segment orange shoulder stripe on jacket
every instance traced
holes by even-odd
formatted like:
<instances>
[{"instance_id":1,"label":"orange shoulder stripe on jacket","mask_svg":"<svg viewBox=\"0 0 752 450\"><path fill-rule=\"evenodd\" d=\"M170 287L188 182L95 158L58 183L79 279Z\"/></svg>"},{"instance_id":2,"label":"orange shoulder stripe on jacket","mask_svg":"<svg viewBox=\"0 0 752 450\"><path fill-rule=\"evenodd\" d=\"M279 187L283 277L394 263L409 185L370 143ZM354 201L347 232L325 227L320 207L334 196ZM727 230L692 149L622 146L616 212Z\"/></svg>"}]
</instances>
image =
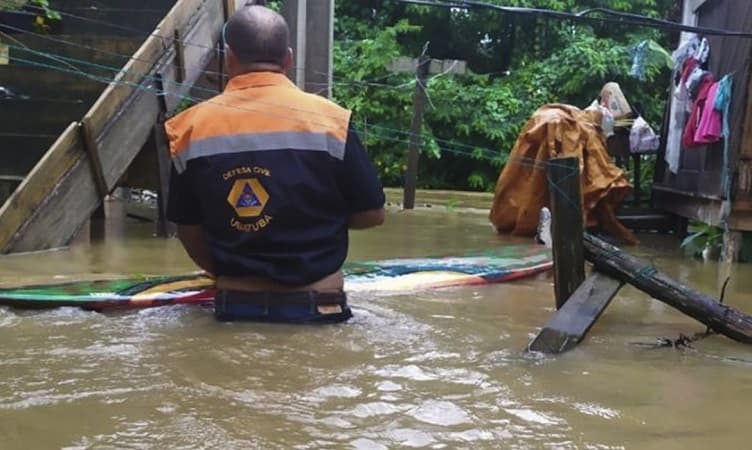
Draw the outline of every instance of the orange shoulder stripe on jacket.
<instances>
[{"instance_id":1,"label":"orange shoulder stripe on jacket","mask_svg":"<svg viewBox=\"0 0 752 450\"><path fill-rule=\"evenodd\" d=\"M351 112L323 98L284 87L271 86L262 88L227 92L219 95L180 114L167 121L165 126L170 142L171 155L176 156L188 148L191 143L210 138L242 134L290 132L324 134L330 139L345 142Z\"/></svg>"}]
</instances>

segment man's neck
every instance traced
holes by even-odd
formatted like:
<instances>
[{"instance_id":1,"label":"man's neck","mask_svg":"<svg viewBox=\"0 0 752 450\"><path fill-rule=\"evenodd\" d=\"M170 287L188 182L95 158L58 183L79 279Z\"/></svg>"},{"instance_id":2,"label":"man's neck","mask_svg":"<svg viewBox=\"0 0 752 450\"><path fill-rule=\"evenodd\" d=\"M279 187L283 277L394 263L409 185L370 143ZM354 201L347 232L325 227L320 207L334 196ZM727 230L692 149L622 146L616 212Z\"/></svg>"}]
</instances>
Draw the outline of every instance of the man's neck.
<instances>
[{"instance_id":1,"label":"man's neck","mask_svg":"<svg viewBox=\"0 0 752 450\"><path fill-rule=\"evenodd\" d=\"M255 64L246 65L241 67L229 74L230 79L231 78L251 73L264 72L271 72L283 74L285 72L283 68L277 64L269 63L253 63Z\"/></svg>"}]
</instances>

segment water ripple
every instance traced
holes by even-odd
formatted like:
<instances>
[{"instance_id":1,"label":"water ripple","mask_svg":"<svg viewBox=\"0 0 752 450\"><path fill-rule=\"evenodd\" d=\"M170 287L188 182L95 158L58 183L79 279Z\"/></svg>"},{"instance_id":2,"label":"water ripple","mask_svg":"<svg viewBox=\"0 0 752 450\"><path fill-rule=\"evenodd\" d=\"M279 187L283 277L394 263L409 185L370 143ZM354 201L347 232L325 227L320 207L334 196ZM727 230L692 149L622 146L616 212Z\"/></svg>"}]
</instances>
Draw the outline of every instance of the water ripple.
<instances>
[{"instance_id":1,"label":"water ripple","mask_svg":"<svg viewBox=\"0 0 752 450\"><path fill-rule=\"evenodd\" d=\"M444 426L452 426L471 422L470 415L464 410L452 402L444 401L439 401L429 400L420 405L419 407L409 413L412 416L418 420L430 424Z\"/></svg>"}]
</instances>

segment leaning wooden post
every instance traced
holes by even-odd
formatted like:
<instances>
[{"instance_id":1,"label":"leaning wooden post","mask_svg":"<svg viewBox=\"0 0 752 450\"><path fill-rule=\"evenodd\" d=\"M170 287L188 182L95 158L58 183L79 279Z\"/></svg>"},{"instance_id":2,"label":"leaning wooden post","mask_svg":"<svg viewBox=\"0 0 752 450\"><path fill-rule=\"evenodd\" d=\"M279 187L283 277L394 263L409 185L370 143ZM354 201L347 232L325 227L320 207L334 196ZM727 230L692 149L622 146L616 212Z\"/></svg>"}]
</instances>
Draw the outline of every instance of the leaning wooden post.
<instances>
[{"instance_id":1,"label":"leaning wooden post","mask_svg":"<svg viewBox=\"0 0 752 450\"><path fill-rule=\"evenodd\" d=\"M547 173L552 219L551 227L553 246L552 252L554 263L554 285L556 306L559 310L585 280L583 240L583 222L579 162L579 158L574 157L550 159L547 163Z\"/></svg>"},{"instance_id":2,"label":"leaning wooden post","mask_svg":"<svg viewBox=\"0 0 752 450\"><path fill-rule=\"evenodd\" d=\"M658 270L649 263L638 259L624 252L620 249L590 234L585 234L584 243L587 259L593 263L595 269L617 279L630 284L660 301L699 321L719 333L739 342L752 344L752 317L734 309L705 294L677 282Z\"/></svg>"}]
</instances>

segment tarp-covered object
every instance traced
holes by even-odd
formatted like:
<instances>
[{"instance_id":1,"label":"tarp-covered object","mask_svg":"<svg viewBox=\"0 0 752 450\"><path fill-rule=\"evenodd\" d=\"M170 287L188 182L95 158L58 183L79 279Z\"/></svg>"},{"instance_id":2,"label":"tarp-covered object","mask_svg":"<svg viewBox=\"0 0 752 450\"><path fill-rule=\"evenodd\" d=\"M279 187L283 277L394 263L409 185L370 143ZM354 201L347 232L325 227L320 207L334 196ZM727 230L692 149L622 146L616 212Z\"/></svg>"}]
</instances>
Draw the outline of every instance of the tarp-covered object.
<instances>
[{"instance_id":1,"label":"tarp-covered object","mask_svg":"<svg viewBox=\"0 0 752 450\"><path fill-rule=\"evenodd\" d=\"M636 236L616 219L615 210L630 191L631 187L623 171L614 164L608 152L600 125L602 116L597 110L583 110L566 104L548 104L537 110L523 128L511 153L508 161L498 178L492 207L490 213L490 220L499 232L522 236L535 236L541 208L549 205L549 193L546 172L546 161L559 157L578 157L580 161L582 201L584 218L587 227L601 227L610 234L628 243L638 243Z\"/></svg>"}]
</instances>

